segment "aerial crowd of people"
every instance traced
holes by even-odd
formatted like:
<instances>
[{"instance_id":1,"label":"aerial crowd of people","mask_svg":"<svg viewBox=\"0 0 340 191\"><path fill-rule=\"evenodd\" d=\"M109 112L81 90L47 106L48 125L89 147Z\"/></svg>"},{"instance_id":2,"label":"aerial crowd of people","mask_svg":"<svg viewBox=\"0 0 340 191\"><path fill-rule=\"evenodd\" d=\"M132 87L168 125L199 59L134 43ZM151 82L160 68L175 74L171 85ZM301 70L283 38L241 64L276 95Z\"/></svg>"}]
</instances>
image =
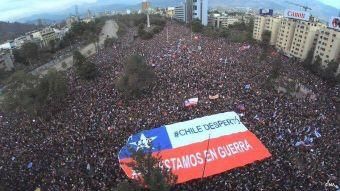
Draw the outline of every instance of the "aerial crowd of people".
<instances>
[{"instance_id":1,"label":"aerial crowd of people","mask_svg":"<svg viewBox=\"0 0 340 191\"><path fill-rule=\"evenodd\" d=\"M99 76L93 81L79 80L73 68L67 72L69 93L64 103L47 109L48 118L31 117L23 113L1 113L0 120L0 186L9 190L34 190L39 187L43 190L112 190L119 183L128 179L119 166L118 153L130 135L165 124L169 124L228 111L235 111L240 114L242 123L259 138L272 154L270 158L206 178L175 185L172 190L207 190L211 191L232 190L335 190L339 179L339 127L336 120L336 108L334 98L339 96L339 86L331 87L318 77L303 69L301 65L280 54L269 54L264 60L260 59L263 50L258 44L252 44L246 49L240 48L248 44L231 42L227 39L208 37L198 34L191 35L190 28L174 22L168 22L164 30L149 40L133 39L137 30L132 28L111 47L103 49L89 58L99 68ZM115 81L123 71L123 66L129 55L141 54L156 73L157 79L150 92L134 99L127 99L115 88ZM278 78L290 80L303 85L316 95L315 99L295 97L264 85L273 68L274 60L279 60L283 64ZM198 96L198 105L190 109L183 107L184 100ZM214 99L208 98L215 95Z\"/></svg>"}]
</instances>

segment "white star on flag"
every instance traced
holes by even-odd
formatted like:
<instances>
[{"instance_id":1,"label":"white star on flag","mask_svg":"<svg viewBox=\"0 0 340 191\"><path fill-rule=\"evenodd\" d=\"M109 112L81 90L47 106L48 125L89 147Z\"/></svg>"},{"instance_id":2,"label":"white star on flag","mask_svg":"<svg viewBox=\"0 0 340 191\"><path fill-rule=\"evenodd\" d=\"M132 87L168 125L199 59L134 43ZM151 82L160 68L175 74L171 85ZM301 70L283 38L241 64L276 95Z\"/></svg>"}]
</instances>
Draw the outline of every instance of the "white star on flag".
<instances>
[{"instance_id":1,"label":"white star on flag","mask_svg":"<svg viewBox=\"0 0 340 191\"><path fill-rule=\"evenodd\" d=\"M130 144L137 146L137 150L136 148L137 151L142 148L150 148L150 146L151 142L157 138L157 136L152 137L148 138L144 136L146 135L142 134L141 135L139 140L135 142L129 143ZM153 146L152 149L154 149Z\"/></svg>"}]
</instances>

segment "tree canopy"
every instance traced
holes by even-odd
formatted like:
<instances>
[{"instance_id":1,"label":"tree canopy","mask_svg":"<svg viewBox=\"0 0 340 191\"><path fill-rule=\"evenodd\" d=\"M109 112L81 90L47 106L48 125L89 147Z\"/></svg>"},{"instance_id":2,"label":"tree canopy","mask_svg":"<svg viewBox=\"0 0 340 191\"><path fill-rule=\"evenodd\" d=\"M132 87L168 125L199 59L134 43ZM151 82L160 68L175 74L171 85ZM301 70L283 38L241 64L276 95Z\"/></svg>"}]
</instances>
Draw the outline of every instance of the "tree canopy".
<instances>
[{"instance_id":1,"label":"tree canopy","mask_svg":"<svg viewBox=\"0 0 340 191\"><path fill-rule=\"evenodd\" d=\"M146 64L144 58L138 55L134 55L129 57L125 65L124 66L124 72L122 76L117 80L116 84L118 88L125 96L129 97L138 96L150 89L154 81L155 77L155 75L151 67Z\"/></svg>"},{"instance_id":2,"label":"tree canopy","mask_svg":"<svg viewBox=\"0 0 340 191\"><path fill-rule=\"evenodd\" d=\"M128 164L139 176L139 177L129 182L123 182L118 185L117 190L119 191L136 190L134 191L141 190L145 190L142 188L146 188L151 191L169 191L173 185L177 182L177 176L173 174L171 170L166 168L159 165L161 162L161 158L153 156L150 149L141 149L137 151L132 151L132 156L133 162Z\"/></svg>"},{"instance_id":3,"label":"tree canopy","mask_svg":"<svg viewBox=\"0 0 340 191\"><path fill-rule=\"evenodd\" d=\"M7 111L23 111L28 113L32 115L36 115L42 108L48 104L52 104L59 103L63 100L67 93L67 84L66 77L65 73L54 70L50 70L46 75L41 78L39 78L23 71L18 71L13 74L9 79L8 84L4 92L4 99L2 103L3 108Z\"/></svg>"},{"instance_id":4,"label":"tree canopy","mask_svg":"<svg viewBox=\"0 0 340 191\"><path fill-rule=\"evenodd\" d=\"M91 80L95 78L97 76L98 72L96 65L85 58L84 54L83 56L79 51L74 51L73 56L73 62L75 66L77 72L79 76L83 79L87 80Z\"/></svg>"}]
</instances>

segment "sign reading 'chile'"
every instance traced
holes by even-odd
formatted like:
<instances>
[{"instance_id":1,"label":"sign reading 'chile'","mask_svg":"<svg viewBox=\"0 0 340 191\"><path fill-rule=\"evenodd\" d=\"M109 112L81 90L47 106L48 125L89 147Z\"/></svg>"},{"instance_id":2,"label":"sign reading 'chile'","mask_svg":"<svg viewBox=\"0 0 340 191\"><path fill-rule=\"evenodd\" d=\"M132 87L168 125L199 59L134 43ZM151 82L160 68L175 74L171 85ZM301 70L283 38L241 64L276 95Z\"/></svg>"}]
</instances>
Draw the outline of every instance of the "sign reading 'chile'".
<instances>
[{"instance_id":1,"label":"sign reading 'chile'","mask_svg":"<svg viewBox=\"0 0 340 191\"><path fill-rule=\"evenodd\" d=\"M131 149L137 150L142 149L146 149L151 150L153 155L161 156L161 162L160 166L171 169L172 173L178 176L177 184L199 178L206 177L224 172L234 168L243 166L258 160L262 160L271 156L269 152L257 137L244 126L235 112L226 112L191 120L163 126L149 130L143 131L137 134L130 136L126 145L119 151L119 161L121 167L129 178L138 178L139 174L132 169L128 164L132 162L131 153Z\"/></svg>"},{"instance_id":2,"label":"sign reading 'chile'","mask_svg":"<svg viewBox=\"0 0 340 191\"><path fill-rule=\"evenodd\" d=\"M308 21L310 17L310 13L309 12L301 11L289 10L291 9L286 9L284 12L284 17L289 18L303 20Z\"/></svg>"}]
</instances>

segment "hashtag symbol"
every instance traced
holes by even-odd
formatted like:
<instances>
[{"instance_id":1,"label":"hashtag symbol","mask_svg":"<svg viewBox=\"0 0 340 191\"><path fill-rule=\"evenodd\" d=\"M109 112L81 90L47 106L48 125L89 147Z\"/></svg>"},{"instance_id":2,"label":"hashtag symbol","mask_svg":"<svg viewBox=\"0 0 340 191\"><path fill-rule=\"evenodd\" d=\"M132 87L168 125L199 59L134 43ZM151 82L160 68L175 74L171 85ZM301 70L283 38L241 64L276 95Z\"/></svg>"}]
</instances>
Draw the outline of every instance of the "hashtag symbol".
<instances>
[{"instance_id":1,"label":"hashtag symbol","mask_svg":"<svg viewBox=\"0 0 340 191\"><path fill-rule=\"evenodd\" d=\"M179 135L178 131L175 131L174 134L175 137L178 137Z\"/></svg>"}]
</instances>

